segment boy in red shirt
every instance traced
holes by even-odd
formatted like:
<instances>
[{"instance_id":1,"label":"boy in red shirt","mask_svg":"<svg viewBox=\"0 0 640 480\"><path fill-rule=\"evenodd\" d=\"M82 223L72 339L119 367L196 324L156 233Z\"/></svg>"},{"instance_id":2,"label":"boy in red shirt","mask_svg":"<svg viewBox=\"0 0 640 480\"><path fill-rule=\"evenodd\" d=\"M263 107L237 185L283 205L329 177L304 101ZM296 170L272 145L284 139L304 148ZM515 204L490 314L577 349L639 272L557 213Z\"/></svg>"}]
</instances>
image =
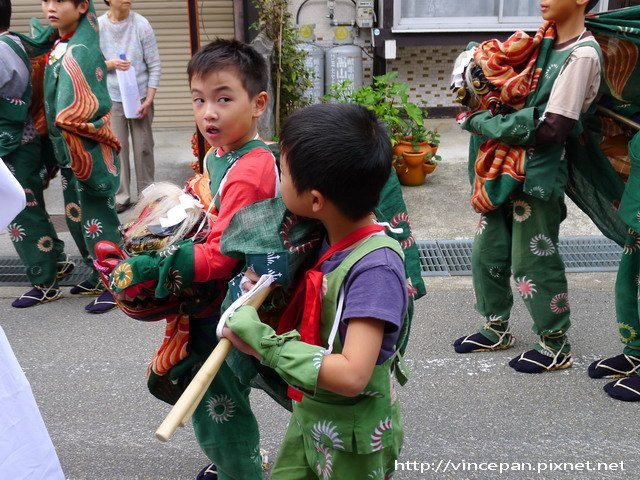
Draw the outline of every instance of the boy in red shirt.
<instances>
[{"instance_id":1,"label":"boy in red shirt","mask_svg":"<svg viewBox=\"0 0 640 480\"><path fill-rule=\"evenodd\" d=\"M268 74L266 62L252 47L237 41L217 40L198 51L191 60L188 67L194 114L198 128L209 144L214 145L205 158L205 173L209 178L213 205L211 210L217 218L206 241L200 245L188 240L172 246L156 255L139 255L118 264L110 279L112 288L119 292L143 282L156 281L156 297L161 298L190 286L195 282L215 282L219 294L205 301L219 306L225 296L228 281L243 268L238 260L221 254L220 240L235 213L243 207L260 200L275 197L280 187L275 158L265 143L258 139L257 120L264 113L268 100L267 92ZM197 479L262 479L258 426L249 404L249 387L242 385L227 365L223 365L193 416L193 425L199 444L213 463L200 472ZM191 345L188 354L206 356L205 348L199 351L195 343L206 344L211 349L215 343L215 335L207 338L207 327L217 325L218 314L213 318L191 318L189 324ZM187 370L185 377L196 373L187 366L193 360L188 357L167 373L172 380L177 369Z\"/></svg>"}]
</instances>

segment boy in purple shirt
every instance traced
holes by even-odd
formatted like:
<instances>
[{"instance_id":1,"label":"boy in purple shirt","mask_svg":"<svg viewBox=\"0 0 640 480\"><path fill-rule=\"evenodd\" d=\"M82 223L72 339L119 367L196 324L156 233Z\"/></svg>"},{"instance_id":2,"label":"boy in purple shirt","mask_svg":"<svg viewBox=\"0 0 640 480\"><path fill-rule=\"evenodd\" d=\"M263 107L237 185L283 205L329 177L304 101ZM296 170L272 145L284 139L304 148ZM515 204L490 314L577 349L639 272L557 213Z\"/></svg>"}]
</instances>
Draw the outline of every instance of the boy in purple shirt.
<instances>
[{"instance_id":1,"label":"boy in purple shirt","mask_svg":"<svg viewBox=\"0 0 640 480\"><path fill-rule=\"evenodd\" d=\"M384 233L384 228L375 223L372 213L391 171L391 147L385 130L372 112L360 106L348 104L317 104L292 114L283 127L281 137L281 194L286 207L296 215L320 220L326 231L326 241L316 265L306 273L290 304L280 320L277 333L268 325L261 323L253 307L241 307L227 321L222 333L245 353L253 355L278 373L289 386L289 395L293 401L293 416L271 475L272 480L310 478L388 479L392 473L402 445L403 433L399 402L395 390L396 376L402 385L405 381L399 349L408 302L406 277L401 246ZM300 299L304 308L296 310Z\"/></svg>"}]
</instances>

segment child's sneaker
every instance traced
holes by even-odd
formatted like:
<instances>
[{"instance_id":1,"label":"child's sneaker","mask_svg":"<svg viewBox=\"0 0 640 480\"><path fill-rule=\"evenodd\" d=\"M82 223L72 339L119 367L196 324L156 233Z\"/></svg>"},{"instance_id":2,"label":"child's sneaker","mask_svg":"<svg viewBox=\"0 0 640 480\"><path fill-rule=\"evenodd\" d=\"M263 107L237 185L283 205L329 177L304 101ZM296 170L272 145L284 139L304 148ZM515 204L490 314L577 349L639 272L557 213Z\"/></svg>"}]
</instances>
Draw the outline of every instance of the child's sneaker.
<instances>
[{"instance_id":1,"label":"child's sneaker","mask_svg":"<svg viewBox=\"0 0 640 480\"><path fill-rule=\"evenodd\" d=\"M61 290L56 286L47 287L39 285L35 285L32 289L13 301L11 305L16 308L26 308L54 301L62 297Z\"/></svg>"},{"instance_id":2,"label":"child's sneaker","mask_svg":"<svg viewBox=\"0 0 640 480\"><path fill-rule=\"evenodd\" d=\"M72 295L85 295L90 296L101 295L105 290L105 289L101 281L99 279L96 284L90 280L86 280L76 285L69 290Z\"/></svg>"},{"instance_id":3,"label":"child's sneaker","mask_svg":"<svg viewBox=\"0 0 640 480\"><path fill-rule=\"evenodd\" d=\"M604 390L610 397L624 401L633 402L640 401L640 376L636 375L631 377L619 379L609 383L603 387Z\"/></svg>"},{"instance_id":4,"label":"child's sneaker","mask_svg":"<svg viewBox=\"0 0 640 480\"><path fill-rule=\"evenodd\" d=\"M627 377L637 374L640 368L640 358L631 356L625 354L621 354L616 356L600 360L594 361L588 368L588 376L595 379L604 378L614 378Z\"/></svg>"},{"instance_id":5,"label":"child's sneaker","mask_svg":"<svg viewBox=\"0 0 640 480\"><path fill-rule=\"evenodd\" d=\"M534 349L532 349L516 357L509 362L509 366L522 373L539 373L570 368L573 363L572 358L570 353L563 353L560 351L556 352L546 351L542 353Z\"/></svg>"},{"instance_id":6,"label":"child's sneaker","mask_svg":"<svg viewBox=\"0 0 640 480\"><path fill-rule=\"evenodd\" d=\"M218 478L217 473L217 469L215 464L211 463L205 467L200 471L196 477L196 480L217 480Z\"/></svg>"},{"instance_id":7,"label":"child's sneaker","mask_svg":"<svg viewBox=\"0 0 640 480\"><path fill-rule=\"evenodd\" d=\"M510 348L513 346L515 340L508 326L502 331L494 328L495 324L490 321L485 325L485 329L492 330L498 337L497 341L490 340L480 332L472 335L461 337L455 341L453 345L456 352L461 353L482 352L502 350Z\"/></svg>"}]
</instances>

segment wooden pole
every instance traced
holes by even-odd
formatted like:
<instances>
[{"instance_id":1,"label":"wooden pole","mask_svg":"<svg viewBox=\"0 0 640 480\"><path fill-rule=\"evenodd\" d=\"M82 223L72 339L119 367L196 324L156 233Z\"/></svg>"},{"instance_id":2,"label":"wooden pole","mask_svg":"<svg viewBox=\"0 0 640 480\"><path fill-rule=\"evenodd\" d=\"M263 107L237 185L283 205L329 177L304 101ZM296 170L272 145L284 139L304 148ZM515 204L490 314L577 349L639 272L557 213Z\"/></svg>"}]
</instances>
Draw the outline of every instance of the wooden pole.
<instances>
[{"instance_id":1,"label":"wooden pole","mask_svg":"<svg viewBox=\"0 0 640 480\"><path fill-rule=\"evenodd\" d=\"M232 347L231 341L223 337L184 391L155 433L156 438L163 442L168 441L179 427L185 425L199 404ZM274 286L262 290L244 304L255 308L259 307L273 290Z\"/></svg>"},{"instance_id":2,"label":"wooden pole","mask_svg":"<svg viewBox=\"0 0 640 480\"><path fill-rule=\"evenodd\" d=\"M622 115L607 108L601 106L597 106L597 111L604 115L608 116L640 132L640 124Z\"/></svg>"}]
</instances>

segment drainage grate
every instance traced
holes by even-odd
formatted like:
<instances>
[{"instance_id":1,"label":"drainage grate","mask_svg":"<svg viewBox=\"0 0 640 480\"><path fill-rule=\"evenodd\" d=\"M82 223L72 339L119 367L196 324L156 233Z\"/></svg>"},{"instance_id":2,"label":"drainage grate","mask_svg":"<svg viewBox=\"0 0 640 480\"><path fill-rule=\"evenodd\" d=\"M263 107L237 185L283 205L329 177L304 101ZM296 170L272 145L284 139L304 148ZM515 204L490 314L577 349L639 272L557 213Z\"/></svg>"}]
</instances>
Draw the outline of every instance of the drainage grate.
<instances>
[{"instance_id":1,"label":"drainage grate","mask_svg":"<svg viewBox=\"0 0 640 480\"><path fill-rule=\"evenodd\" d=\"M567 272L617 271L622 249L614 242L602 236L585 236L583 237L562 237L559 242L558 249L565 263ZM420 258L422 277L471 275L471 261L472 239L458 240L417 241ZM22 262L16 257L0 257L0 285L29 286ZM64 286L75 285L86 279L91 273L90 269L83 263L81 257L71 257L77 266L71 275L60 282Z\"/></svg>"},{"instance_id":2,"label":"drainage grate","mask_svg":"<svg viewBox=\"0 0 640 480\"><path fill-rule=\"evenodd\" d=\"M23 286L29 286L31 285L25 273L25 269L20 259L16 257L0 257L0 284L4 285ZM84 264L81 257L77 256L70 259L74 261L76 266L72 273L61 281L59 285L68 286L76 285L86 279L92 273L88 266Z\"/></svg>"},{"instance_id":3,"label":"drainage grate","mask_svg":"<svg viewBox=\"0 0 640 480\"><path fill-rule=\"evenodd\" d=\"M431 272L428 274L434 276L441 275L448 275L448 267L441 251L436 241L429 242L423 241L417 241L420 258L422 274L422 276L425 276L425 272Z\"/></svg>"},{"instance_id":4,"label":"drainage grate","mask_svg":"<svg viewBox=\"0 0 640 480\"><path fill-rule=\"evenodd\" d=\"M568 237L560 239L558 249L565 263L566 270L572 272L611 271L616 271L618 267L622 251L621 247L611 240L605 237Z\"/></svg>"},{"instance_id":5,"label":"drainage grate","mask_svg":"<svg viewBox=\"0 0 640 480\"><path fill-rule=\"evenodd\" d=\"M577 236L575 237L562 237L559 241L558 249L565 264L567 272L617 271L622 249L614 242L603 236ZM471 261L472 239L457 240L417 241L420 254L422 277L441 276L471 275Z\"/></svg>"}]
</instances>

